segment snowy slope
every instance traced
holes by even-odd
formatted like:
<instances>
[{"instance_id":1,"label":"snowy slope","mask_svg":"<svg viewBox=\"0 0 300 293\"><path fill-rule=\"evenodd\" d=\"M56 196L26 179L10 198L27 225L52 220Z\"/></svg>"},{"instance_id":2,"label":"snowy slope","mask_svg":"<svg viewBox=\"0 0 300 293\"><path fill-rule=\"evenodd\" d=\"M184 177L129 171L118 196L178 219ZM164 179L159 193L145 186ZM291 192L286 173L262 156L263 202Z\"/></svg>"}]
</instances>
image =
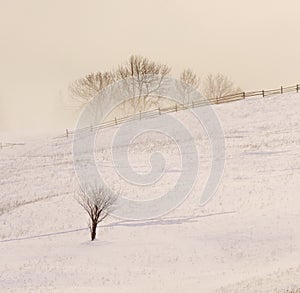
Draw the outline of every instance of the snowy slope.
<instances>
[{"instance_id":1,"label":"snowy slope","mask_svg":"<svg viewBox=\"0 0 300 293\"><path fill-rule=\"evenodd\" d=\"M187 110L172 115L187 126L193 134L200 156L201 167L193 190L187 200L179 207L169 214L153 220L131 221L110 218L99 228L97 241L91 244L86 226L87 217L74 199L77 183L72 160L72 140L67 138L41 137L25 139L18 137L5 142L20 142L25 144L2 148L0 152L1 203L0 210L0 292L113 292L250 292L272 292L300 286L300 211L300 125L299 121L300 103L300 94L287 94L264 98L255 98L227 104L213 106L223 128L226 147L226 164L222 179L215 197L204 207L199 207L199 193L202 189L210 169L211 157L209 142L202 128L194 127L195 122ZM170 138L151 133L138 139L129 148L129 155L132 168L139 172L149 171L149 155L157 150L164 154L166 162L164 176L149 188L140 189L120 180L114 169L109 144L118 127L102 131L97 142L96 160L107 181L123 191L130 198L148 199L164 192L174 184L180 169L180 151ZM120 144L116 147L120 153L127 151L128 146ZM164 116L152 120L154 124L164 123ZM8 140L4 135L0 141Z\"/></svg>"}]
</instances>

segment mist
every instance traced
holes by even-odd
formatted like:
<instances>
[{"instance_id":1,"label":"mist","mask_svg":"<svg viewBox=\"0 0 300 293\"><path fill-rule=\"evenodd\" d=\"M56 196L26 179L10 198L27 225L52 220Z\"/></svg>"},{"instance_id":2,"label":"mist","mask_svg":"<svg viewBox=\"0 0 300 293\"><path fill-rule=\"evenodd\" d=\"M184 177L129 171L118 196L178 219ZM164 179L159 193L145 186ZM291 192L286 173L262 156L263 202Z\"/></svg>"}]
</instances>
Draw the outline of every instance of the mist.
<instances>
[{"instance_id":1,"label":"mist","mask_svg":"<svg viewBox=\"0 0 300 293\"><path fill-rule=\"evenodd\" d=\"M142 0L112 1L93 0L85 1L58 0L44 1L35 0L19 1L0 1L0 65L0 129L4 131L15 131L27 129L49 130L71 128L75 126L77 116L68 93L68 85L74 80L94 71L110 70L126 60L132 54L139 54L159 62L166 63L172 67L172 74L176 77L184 68L189 67L201 76L210 72L215 73L220 72L231 77L237 85L246 90L258 90L299 83L300 44L299 37L300 19L298 15L300 4L297 0L277 1L199 1L195 0L175 1L146 1Z\"/></svg>"}]
</instances>

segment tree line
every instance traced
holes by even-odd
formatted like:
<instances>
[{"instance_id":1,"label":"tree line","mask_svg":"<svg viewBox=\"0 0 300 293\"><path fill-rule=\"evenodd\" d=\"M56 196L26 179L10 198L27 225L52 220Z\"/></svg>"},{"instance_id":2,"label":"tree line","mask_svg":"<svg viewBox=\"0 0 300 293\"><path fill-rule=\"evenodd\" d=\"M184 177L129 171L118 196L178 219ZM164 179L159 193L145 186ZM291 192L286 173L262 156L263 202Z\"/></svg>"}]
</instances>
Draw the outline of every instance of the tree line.
<instances>
[{"instance_id":1,"label":"tree line","mask_svg":"<svg viewBox=\"0 0 300 293\"><path fill-rule=\"evenodd\" d=\"M142 56L136 55L132 55L127 61L119 65L114 69L110 71L99 71L90 73L83 77L74 81L69 85L69 89L72 99L76 100L80 108L84 107L87 103L95 97L101 90L115 82L122 80L125 81L129 78L133 78L137 87L135 90L134 98L125 101L119 106L121 111L124 115L128 115L153 109L159 107L162 98L151 94L150 90L145 92L143 89L151 89L151 84L155 83L151 76L157 76L160 80L154 80L158 84L162 84L164 80L171 74L171 67L165 64L159 63ZM214 100L223 96L237 93L242 91L239 87L235 86L234 82L228 77L220 73L207 75L202 78L189 68L185 68L180 74L179 79L182 83L184 89L184 93L182 99L182 104L187 104L191 103L189 95L193 90L198 90L208 99Z\"/></svg>"}]
</instances>

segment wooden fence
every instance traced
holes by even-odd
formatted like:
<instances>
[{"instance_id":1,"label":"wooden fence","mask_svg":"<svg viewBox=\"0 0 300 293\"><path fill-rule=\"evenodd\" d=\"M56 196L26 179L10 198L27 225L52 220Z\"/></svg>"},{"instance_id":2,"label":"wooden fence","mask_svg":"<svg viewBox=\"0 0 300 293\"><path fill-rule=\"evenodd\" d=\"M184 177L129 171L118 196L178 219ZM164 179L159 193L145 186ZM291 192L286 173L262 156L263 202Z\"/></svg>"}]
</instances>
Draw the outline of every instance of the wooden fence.
<instances>
[{"instance_id":1,"label":"wooden fence","mask_svg":"<svg viewBox=\"0 0 300 293\"><path fill-rule=\"evenodd\" d=\"M25 145L25 143L6 143L0 142L0 150L1 150L6 147L23 146Z\"/></svg>"},{"instance_id":2,"label":"wooden fence","mask_svg":"<svg viewBox=\"0 0 300 293\"><path fill-rule=\"evenodd\" d=\"M86 127L75 131L82 133L97 131L97 130L111 127L122 123L154 117L167 113L177 112L183 110L214 104L219 104L237 101L252 97L258 96L265 97L278 94L290 93L295 92L300 93L300 85L298 84L294 86L285 87L281 87L276 89L269 90L265 90L246 92L242 92L225 96L220 97L215 99L194 101L191 103L185 105L183 104L177 104L171 107L158 108L156 109L137 113L137 114L120 118L115 117L114 120L104 122L100 125ZM68 137L76 132L66 129L65 135L59 136L60 137Z\"/></svg>"}]
</instances>

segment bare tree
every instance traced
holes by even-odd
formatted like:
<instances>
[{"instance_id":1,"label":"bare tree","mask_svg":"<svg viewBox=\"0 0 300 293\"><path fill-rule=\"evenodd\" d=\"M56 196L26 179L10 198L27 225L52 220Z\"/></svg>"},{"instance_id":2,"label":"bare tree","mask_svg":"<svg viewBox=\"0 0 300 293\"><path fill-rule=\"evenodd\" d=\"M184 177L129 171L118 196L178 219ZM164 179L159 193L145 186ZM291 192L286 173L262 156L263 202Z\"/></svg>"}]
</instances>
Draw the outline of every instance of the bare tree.
<instances>
[{"instance_id":1,"label":"bare tree","mask_svg":"<svg viewBox=\"0 0 300 293\"><path fill-rule=\"evenodd\" d=\"M113 208L117 199L117 195L115 194L107 188L100 186L95 185L93 186L87 186L81 189L77 198L78 203L82 206L89 216L89 224L91 240L95 240L96 234L97 225L105 219L109 214L109 213Z\"/></svg>"},{"instance_id":2,"label":"bare tree","mask_svg":"<svg viewBox=\"0 0 300 293\"><path fill-rule=\"evenodd\" d=\"M123 90L127 90L132 98L125 102L120 107L123 115L126 114L134 114L140 111L144 111L149 109L158 103L159 97L152 94L158 90L166 76L168 75L171 69L166 65L154 62L142 56L132 55L127 62L120 66L114 71L90 73L83 78L77 80L70 84L69 88L72 98L79 102L79 107L81 108L97 95L102 89L116 81L123 80L128 83Z\"/></svg>"},{"instance_id":3,"label":"bare tree","mask_svg":"<svg viewBox=\"0 0 300 293\"><path fill-rule=\"evenodd\" d=\"M101 73L102 72L91 73L87 75L83 78L77 80L71 83L69 87L69 90L73 98L79 102L81 107L83 106L93 98L104 88L114 82L116 78L114 73L109 71Z\"/></svg>"},{"instance_id":4,"label":"bare tree","mask_svg":"<svg viewBox=\"0 0 300 293\"><path fill-rule=\"evenodd\" d=\"M180 75L180 80L182 84L183 90L184 91L182 99L183 99L183 104L190 104L190 95L193 91L198 89L200 85L200 78L196 75L198 74L194 73L191 69L185 69Z\"/></svg>"},{"instance_id":5,"label":"bare tree","mask_svg":"<svg viewBox=\"0 0 300 293\"><path fill-rule=\"evenodd\" d=\"M235 86L232 80L226 76L222 74L219 73L215 75L209 74L204 81L203 86L203 90L202 90L207 99L214 101L216 101L220 98L228 95L238 93L243 91L240 88Z\"/></svg>"},{"instance_id":6,"label":"bare tree","mask_svg":"<svg viewBox=\"0 0 300 293\"><path fill-rule=\"evenodd\" d=\"M129 61L122 65L120 65L116 71L116 75L117 79L122 80L128 81L127 88L132 98L127 101L123 104L123 111L128 114L129 111L132 114L138 113L140 111L145 111L150 109L154 106L157 106L159 101L160 97L154 94L162 85L164 80L171 70L169 66L152 61L144 57L136 55L132 55L129 59Z\"/></svg>"}]
</instances>

